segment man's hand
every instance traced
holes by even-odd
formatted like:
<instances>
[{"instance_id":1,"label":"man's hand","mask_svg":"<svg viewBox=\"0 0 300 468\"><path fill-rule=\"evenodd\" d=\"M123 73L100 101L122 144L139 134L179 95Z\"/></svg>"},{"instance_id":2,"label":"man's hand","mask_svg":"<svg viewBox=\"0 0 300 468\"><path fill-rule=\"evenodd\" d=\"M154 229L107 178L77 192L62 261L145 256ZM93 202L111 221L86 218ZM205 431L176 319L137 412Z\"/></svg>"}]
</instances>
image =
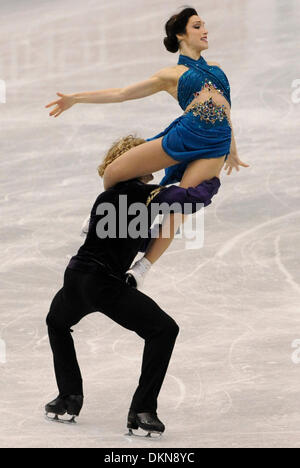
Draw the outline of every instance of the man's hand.
<instances>
[{"instance_id":1,"label":"man's hand","mask_svg":"<svg viewBox=\"0 0 300 468\"><path fill-rule=\"evenodd\" d=\"M240 160L238 155L237 152L231 152L228 156L227 160L224 165L224 170L226 171L227 169L227 175L230 175L232 171L233 167L234 168L238 171L239 171L239 166L245 167L249 167L249 165L245 163Z\"/></svg>"}]
</instances>

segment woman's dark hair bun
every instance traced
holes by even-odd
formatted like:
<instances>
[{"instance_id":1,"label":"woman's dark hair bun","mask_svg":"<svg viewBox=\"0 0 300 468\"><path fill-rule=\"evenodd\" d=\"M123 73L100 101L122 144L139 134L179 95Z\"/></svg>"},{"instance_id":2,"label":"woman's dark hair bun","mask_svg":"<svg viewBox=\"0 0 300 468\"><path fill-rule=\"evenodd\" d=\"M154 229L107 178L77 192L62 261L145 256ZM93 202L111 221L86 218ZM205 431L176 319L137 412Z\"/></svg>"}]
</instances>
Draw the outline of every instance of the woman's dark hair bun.
<instances>
[{"instance_id":1,"label":"woman's dark hair bun","mask_svg":"<svg viewBox=\"0 0 300 468\"><path fill-rule=\"evenodd\" d=\"M176 35L174 36L168 36L164 38L164 44L166 48L169 52L176 53L179 49L179 43L177 38Z\"/></svg>"},{"instance_id":2,"label":"woman's dark hair bun","mask_svg":"<svg viewBox=\"0 0 300 468\"><path fill-rule=\"evenodd\" d=\"M179 50L179 42L177 38L176 34L186 34L186 27L190 17L194 15L198 15L197 11L193 8L189 7L185 7L180 13L174 15L169 19L165 25L165 30L167 35L163 41L165 46L168 51L174 53Z\"/></svg>"}]
</instances>

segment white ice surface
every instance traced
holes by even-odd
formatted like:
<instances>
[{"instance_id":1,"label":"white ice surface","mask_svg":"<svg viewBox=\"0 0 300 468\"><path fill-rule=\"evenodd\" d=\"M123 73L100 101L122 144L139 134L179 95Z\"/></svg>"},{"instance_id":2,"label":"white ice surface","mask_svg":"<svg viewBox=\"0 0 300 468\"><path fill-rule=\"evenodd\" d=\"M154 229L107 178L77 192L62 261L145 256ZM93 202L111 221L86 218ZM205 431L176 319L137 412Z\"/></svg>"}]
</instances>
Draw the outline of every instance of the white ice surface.
<instances>
[{"instance_id":1,"label":"white ice surface","mask_svg":"<svg viewBox=\"0 0 300 468\"><path fill-rule=\"evenodd\" d=\"M124 438L127 410L139 376L143 341L99 313L84 319L74 333L85 384L86 401L78 426L67 427L44 422L43 407L56 393L51 354L46 333L45 319L52 297L61 286L65 265L81 244L80 228L96 196L103 189L95 169L113 140L132 132L147 138L159 132L181 113L179 106L168 94L162 93L144 99L117 104L76 106L56 119L50 118L44 106L56 97L56 91L68 93L123 86L145 79L161 68L176 64L177 56L167 52L162 45L164 22L183 4L179 1L95 0L2 0L0 20L0 79L5 81L7 89L6 104L0 104L1 148L0 172L1 246L0 277L1 283L0 337L6 344L7 363L0 363L0 447L300 447L300 365L292 362L292 342L300 337L300 303L299 229L300 225L299 94L292 85L299 77L299 36L300 0L214 0L192 3L206 22L209 33L209 49L203 54L206 59L219 62L230 79L232 94L232 117L240 158L251 166L221 177L222 186L212 205L205 211L205 244L201 250L185 250L183 240L176 240L153 268L144 290L178 323L181 329L159 400L159 417L165 422L167 429L162 441L141 441ZM160 181L161 172L154 179Z\"/></svg>"}]
</instances>

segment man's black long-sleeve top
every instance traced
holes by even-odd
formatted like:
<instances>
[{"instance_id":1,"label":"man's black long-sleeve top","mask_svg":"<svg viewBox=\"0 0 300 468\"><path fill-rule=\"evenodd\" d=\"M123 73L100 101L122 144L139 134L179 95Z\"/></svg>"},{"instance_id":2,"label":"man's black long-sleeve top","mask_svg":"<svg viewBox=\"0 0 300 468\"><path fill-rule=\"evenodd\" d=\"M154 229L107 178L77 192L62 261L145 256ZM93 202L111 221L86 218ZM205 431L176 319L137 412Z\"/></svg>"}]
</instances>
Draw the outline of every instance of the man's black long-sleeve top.
<instances>
[{"instance_id":1,"label":"man's black long-sleeve top","mask_svg":"<svg viewBox=\"0 0 300 468\"><path fill-rule=\"evenodd\" d=\"M124 182L120 182L108 190L101 193L97 198L92 208L91 213L89 227L85 242L80 248L77 254L73 259L81 257L92 260L96 260L106 265L118 276L122 277L130 267L138 252L143 250L143 245L145 245L145 238L141 236L137 238L132 238L129 236L122 238L118 236L119 230L119 218L122 208L121 195L126 195L127 207L134 203L142 203L147 206L148 216L148 223L149 229L153 222L151 207L152 203L167 203L169 206L177 201L183 208L186 203L192 204L192 213L201 208L201 202L205 206L209 205L213 196L217 193L221 184L219 178L215 177L211 179L203 182L194 188L190 187L186 189L173 185L167 187L151 184L145 184L138 179L134 179ZM97 233L97 226L99 222L107 214L98 214L99 206L104 203L108 203L115 208L116 228L117 237L112 237L100 238ZM131 215L127 213L127 227L136 215ZM76 266L69 266L69 268L76 268Z\"/></svg>"}]
</instances>

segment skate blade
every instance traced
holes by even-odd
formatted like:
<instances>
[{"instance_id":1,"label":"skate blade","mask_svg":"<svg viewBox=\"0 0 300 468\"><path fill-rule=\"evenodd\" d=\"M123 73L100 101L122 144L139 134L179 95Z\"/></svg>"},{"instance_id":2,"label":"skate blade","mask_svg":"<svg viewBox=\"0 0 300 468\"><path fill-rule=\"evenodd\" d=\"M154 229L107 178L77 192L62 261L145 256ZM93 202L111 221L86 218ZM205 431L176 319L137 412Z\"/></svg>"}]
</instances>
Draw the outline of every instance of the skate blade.
<instances>
[{"instance_id":1,"label":"skate blade","mask_svg":"<svg viewBox=\"0 0 300 468\"><path fill-rule=\"evenodd\" d=\"M66 416L65 418L62 416L58 417L60 416L50 413L46 413L45 416L46 420L52 422L71 425L76 424L77 424L76 419L75 421L76 416ZM67 419L68 418L70 419Z\"/></svg>"},{"instance_id":2,"label":"skate blade","mask_svg":"<svg viewBox=\"0 0 300 468\"><path fill-rule=\"evenodd\" d=\"M149 438L152 440L156 439L160 439L162 437L162 433L157 431L146 431L140 428L140 430L143 432L140 434L138 434L131 429L129 429L129 432L123 435L127 436L141 438Z\"/></svg>"}]
</instances>

